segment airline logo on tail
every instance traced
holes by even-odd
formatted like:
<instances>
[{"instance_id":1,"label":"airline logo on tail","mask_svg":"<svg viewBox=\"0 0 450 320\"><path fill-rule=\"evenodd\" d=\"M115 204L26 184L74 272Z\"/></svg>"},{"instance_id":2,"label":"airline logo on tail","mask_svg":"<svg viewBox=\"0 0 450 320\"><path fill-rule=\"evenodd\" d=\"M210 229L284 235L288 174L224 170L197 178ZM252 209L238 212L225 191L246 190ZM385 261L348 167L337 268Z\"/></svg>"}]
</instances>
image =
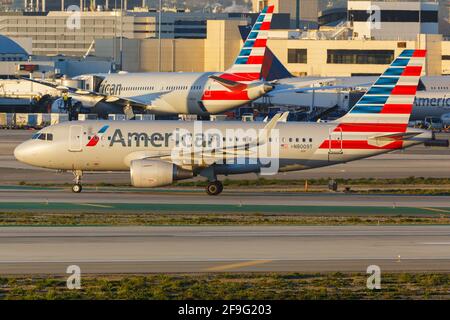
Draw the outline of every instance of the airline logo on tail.
<instances>
[{"instance_id":1,"label":"airline logo on tail","mask_svg":"<svg viewBox=\"0 0 450 320\"><path fill-rule=\"evenodd\" d=\"M390 66L363 97L358 102L350 111L350 115L355 114L399 114L410 115L412 108L426 54L426 50L404 50L400 55Z\"/></svg>"},{"instance_id":2,"label":"airline logo on tail","mask_svg":"<svg viewBox=\"0 0 450 320\"><path fill-rule=\"evenodd\" d=\"M262 71L268 36L268 32L270 29L272 18L274 10L274 6L269 6L264 8L260 15L258 17L241 50L233 66L220 76L222 78L234 81L243 82L248 82L262 79L261 78L261 73Z\"/></svg>"},{"instance_id":3,"label":"airline logo on tail","mask_svg":"<svg viewBox=\"0 0 450 320\"><path fill-rule=\"evenodd\" d=\"M426 50L404 50L392 63L389 67L346 115L335 121L339 123L333 131L337 134L348 136L342 140L334 139L324 141L320 148L365 149L394 149L401 148L411 113L419 81L425 61ZM369 138L361 139L361 133L365 134ZM351 136L360 137L352 141ZM386 143L378 143L384 138ZM371 141L378 141L372 144Z\"/></svg>"}]
</instances>

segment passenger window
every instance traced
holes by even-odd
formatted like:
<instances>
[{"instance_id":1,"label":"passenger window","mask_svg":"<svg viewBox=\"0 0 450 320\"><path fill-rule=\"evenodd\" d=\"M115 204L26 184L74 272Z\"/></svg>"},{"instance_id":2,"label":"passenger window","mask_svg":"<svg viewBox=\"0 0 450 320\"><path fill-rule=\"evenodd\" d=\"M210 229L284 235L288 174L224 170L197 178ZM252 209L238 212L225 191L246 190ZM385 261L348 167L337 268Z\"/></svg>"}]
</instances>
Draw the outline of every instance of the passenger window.
<instances>
[{"instance_id":1,"label":"passenger window","mask_svg":"<svg viewBox=\"0 0 450 320\"><path fill-rule=\"evenodd\" d=\"M45 140L46 138L46 134L43 133L39 135L38 138L40 140Z\"/></svg>"},{"instance_id":2,"label":"passenger window","mask_svg":"<svg viewBox=\"0 0 450 320\"><path fill-rule=\"evenodd\" d=\"M53 134L49 134L51 133L47 134L47 140L49 141L53 141Z\"/></svg>"}]
</instances>

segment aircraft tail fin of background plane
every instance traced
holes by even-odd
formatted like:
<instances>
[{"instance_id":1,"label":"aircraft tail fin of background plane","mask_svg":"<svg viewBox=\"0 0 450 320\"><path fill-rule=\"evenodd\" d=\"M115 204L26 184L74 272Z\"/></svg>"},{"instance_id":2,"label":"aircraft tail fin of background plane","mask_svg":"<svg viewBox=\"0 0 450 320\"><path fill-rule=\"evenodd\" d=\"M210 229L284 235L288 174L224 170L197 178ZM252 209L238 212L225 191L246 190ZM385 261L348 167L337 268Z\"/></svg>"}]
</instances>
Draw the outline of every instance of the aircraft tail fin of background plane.
<instances>
[{"instance_id":1,"label":"aircraft tail fin of background plane","mask_svg":"<svg viewBox=\"0 0 450 320\"><path fill-rule=\"evenodd\" d=\"M265 56L264 56L262 72L261 73L261 78L266 81L270 81L294 77L272 51L269 47L266 47ZM246 40L253 26L240 26L239 29L241 36L244 42Z\"/></svg>"},{"instance_id":2,"label":"aircraft tail fin of background plane","mask_svg":"<svg viewBox=\"0 0 450 320\"><path fill-rule=\"evenodd\" d=\"M359 132L366 127L367 130L375 126L383 127L383 131L396 132L405 132L408 124L420 78L425 62L426 50L416 50L404 50L391 64L364 95L360 99L347 114L337 120L342 126L349 127L348 130L355 130Z\"/></svg>"},{"instance_id":3,"label":"aircraft tail fin of background plane","mask_svg":"<svg viewBox=\"0 0 450 320\"><path fill-rule=\"evenodd\" d=\"M263 9L252 28L236 60L231 68L227 70L219 77L226 79L239 82L246 82L260 80L262 77L263 64L266 51L268 32L270 29L272 18L274 10L274 6L268 6Z\"/></svg>"}]
</instances>

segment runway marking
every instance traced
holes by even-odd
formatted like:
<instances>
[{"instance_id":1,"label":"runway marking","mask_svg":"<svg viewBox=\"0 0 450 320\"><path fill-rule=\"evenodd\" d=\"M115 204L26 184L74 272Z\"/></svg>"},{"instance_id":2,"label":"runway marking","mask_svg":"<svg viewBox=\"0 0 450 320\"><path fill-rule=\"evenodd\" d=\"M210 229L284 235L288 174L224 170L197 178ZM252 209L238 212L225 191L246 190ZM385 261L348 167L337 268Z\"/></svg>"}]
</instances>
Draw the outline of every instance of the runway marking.
<instances>
[{"instance_id":1,"label":"runway marking","mask_svg":"<svg viewBox=\"0 0 450 320\"><path fill-rule=\"evenodd\" d=\"M262 264L266 264L267 263L272 262L272 260L256 260L252 261L248 261L239 263L235 263L218 266L212 267L205 269L207 271L225 271L227 270L240 268Z\"/></svg>"},{"instance_id":2,"label":"runway marking","mask_svg":"<svg viewBox=\"0 0 450 320\"><path fill-rule=\"evenodd\" d=\"M423 207L418 209L422 209L436 212L449 213L450 213L450 211L448 210L439 209L435 208Z\"/></svg>"},{"instance_id":3,"label":"runway marking","mask_svg":"<svg viewBox=\"0 0 450 320\"><path fill-rule=\"evenodd\" d=\"M429 242L427 243L421 243L424 245L450 245L450 242Z\"/></svg>"},{"instance_id":4,"label":"runway marking","mask_svg":"<svg viewBox=\"0 0 450 320\"><path fill-rule=\"evenodd\" d=\"M103 205L97 204L81 203L75 203L76 205L87 206L97 207L104 208L113 208L113 206Z\"/></svg>"}]
</instances>

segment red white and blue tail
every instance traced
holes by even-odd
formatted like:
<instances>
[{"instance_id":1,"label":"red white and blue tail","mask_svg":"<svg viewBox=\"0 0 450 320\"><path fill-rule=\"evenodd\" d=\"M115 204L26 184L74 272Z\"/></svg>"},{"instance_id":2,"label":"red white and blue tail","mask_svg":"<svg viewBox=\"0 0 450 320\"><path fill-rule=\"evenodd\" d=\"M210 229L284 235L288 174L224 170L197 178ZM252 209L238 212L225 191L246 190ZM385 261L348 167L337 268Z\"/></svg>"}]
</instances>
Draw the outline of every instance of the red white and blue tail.
<instances>
[{"instance_id":1,"label":"red white and blue tail","mask_svg":"<svg viewBox=\"0 0 450 320\"><path fill-rule=\"evenodd\" d=\"M405 132L411 113L419 81L425 61L426 50L404 50L392 63L389 67L378 79L372 86L368 92L364 95L346 115L336 121L344 127L351 127L353 130L365 132L370 128L374 130L379 126L382 132L386 131L393 132Z\"/></svg>"},{"instance_id":2,"label":"red white and blue tail","mask_svg":"<svg viewBox=\"0 0 450 320\"><path fill-rule=\"evenodd\" d=\"M392 63L389 67L378 79L367 92L346 115L334 121L338 125L330 133L328 137L318 149L331 154L337 150L351 160L357 157L364 157L370 154L375 154L405 147L405 141L420 134L407 129L408 124L421 74L425 62L426 50L404 50Z\"/></svg>"},{"instance_id":3,"label":"red white and blue tail","mask_svg":"<svg viewBox=\"0 0 450 320\"><path fill-rule=\"evenodd\" d=\"M256 21L243 46L233 66L220 76L221 78L238 82L248 82L260 80L262 72L268 36L268 32L270 29L272 18L274 10L274 6L268 6L263 9Z\"/></svg>"}]
</instances>

